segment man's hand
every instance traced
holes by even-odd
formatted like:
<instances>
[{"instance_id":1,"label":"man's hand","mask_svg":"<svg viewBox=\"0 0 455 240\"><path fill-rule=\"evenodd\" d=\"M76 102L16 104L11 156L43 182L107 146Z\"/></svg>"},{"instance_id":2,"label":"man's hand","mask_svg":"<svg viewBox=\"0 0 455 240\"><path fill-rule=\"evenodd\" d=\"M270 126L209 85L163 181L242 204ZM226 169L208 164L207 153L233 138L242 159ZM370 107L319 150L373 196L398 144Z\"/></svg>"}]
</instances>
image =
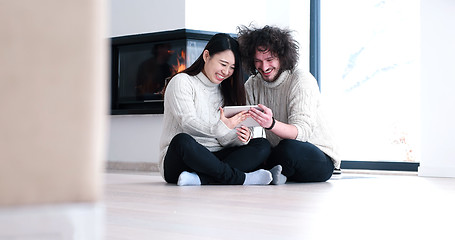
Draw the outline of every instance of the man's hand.
<instances>
[{"instance_id":1,"label":"man's hand","mask_svg":"<svg viewBox=\"0 0 455 240\"><path fill-rule=\"evenodd\" d=\"M265 106L261 104L258 104L258 107L263 110L261 111L255 108L251 108L248 112L253 119L262 127L265 128L270 128L273 122L272 116L273 118L273 114L272 110Z\"/></svg>"}]
</instances>

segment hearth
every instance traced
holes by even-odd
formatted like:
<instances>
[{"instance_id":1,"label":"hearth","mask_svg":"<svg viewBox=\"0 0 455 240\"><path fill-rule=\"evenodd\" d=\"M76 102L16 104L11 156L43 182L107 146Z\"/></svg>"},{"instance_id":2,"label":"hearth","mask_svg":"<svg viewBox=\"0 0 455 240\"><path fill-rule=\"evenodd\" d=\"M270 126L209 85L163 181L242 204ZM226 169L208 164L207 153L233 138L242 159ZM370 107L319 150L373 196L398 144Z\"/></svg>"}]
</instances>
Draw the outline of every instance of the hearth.
<instances>
[{"instance_id":1,"label":"hearth","mask_svg":"<svg viewBox=\"0 0 455 240\"><path fill-rule=\"evenodd\" d=\"M170 76L179 71L184 69L195 61L203 50L208 40L217 32L211 32L186 29L159 32L126 36L111 38L111 45L112 68L111 75L112 79L111 92L111 114L117 115L122 114L159 114L163 113L163 96L162 91L166 81Z\"/></svg>"}]
</instances>

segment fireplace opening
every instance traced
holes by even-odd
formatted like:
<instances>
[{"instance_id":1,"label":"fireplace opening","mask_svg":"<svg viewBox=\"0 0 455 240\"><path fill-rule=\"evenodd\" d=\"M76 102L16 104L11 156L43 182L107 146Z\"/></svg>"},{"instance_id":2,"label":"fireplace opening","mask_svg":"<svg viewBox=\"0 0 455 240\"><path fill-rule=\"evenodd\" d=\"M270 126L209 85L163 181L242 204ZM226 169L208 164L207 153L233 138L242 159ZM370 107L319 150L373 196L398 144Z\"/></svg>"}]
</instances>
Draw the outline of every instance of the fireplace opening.
<instances>
[{"instance_id":1,"label":"fireplace opening","mask_svg":"<svg viewBox=\"0 0 455 240\"><path fill-rule=\"evenodd\" d=\"M134 35L111 38L111 56L112 60L111 67L111 114L115 115L138 114L162 114L164 110L163 103L163 88L169 77L191 65L200 55L208 41L216 32L203 31L186 29L176 30Z\"/></svg>"}]
</instances>

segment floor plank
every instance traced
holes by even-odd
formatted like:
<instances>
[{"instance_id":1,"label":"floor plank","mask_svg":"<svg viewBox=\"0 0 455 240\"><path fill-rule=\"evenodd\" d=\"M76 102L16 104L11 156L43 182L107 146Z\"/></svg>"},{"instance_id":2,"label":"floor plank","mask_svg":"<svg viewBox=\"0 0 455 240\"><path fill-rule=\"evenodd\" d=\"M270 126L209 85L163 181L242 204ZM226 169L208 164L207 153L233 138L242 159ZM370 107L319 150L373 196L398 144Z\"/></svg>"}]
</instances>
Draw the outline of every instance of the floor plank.
<instances>
[{"instance_id":1,"label":"floor plank","mask_svg":"<svg viewBox=\"0 0 455 240\"><path fill-rule=\"evenodd\" d=\"M455 178L425 178L412 175L387 175L344 173L335 177L324 183L293 183L277 186L191 186L181 187L165 183L157 173L146 174L134 173L107 173L105 198L106 212L106 239L112 240L129 239L279 239L327 239L331 238L348 239L454 239L451 230L454 221L446 220L455 217Z\"/></svg>"}]
</instances>

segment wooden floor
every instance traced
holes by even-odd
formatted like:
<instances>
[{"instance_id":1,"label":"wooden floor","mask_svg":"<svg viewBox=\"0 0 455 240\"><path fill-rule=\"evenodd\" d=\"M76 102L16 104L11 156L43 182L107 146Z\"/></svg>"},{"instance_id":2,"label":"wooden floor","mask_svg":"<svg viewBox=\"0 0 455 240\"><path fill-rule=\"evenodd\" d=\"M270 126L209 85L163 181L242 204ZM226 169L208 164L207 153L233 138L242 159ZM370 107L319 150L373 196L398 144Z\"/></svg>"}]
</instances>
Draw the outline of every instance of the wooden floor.
<instances>
[{"instance_id":1,"label":"wooden floor","mask_svg":"<svg viewBox=\"0 0 455 240\"><path fill-rule=\"evenodd\" d=\"M132 173L107 173L105 198L106 216L105 240L133 239L137 240L148 239L211 239L249 239L253 240L276 239L455 239L455 178L423 178L412 174L402 175L380 175L369 173L352 173L344 172L324 183L288 184L277 186L206 186L180 187L165 183L157 173L148 174Z\"/></svg>"}]
</instances>

